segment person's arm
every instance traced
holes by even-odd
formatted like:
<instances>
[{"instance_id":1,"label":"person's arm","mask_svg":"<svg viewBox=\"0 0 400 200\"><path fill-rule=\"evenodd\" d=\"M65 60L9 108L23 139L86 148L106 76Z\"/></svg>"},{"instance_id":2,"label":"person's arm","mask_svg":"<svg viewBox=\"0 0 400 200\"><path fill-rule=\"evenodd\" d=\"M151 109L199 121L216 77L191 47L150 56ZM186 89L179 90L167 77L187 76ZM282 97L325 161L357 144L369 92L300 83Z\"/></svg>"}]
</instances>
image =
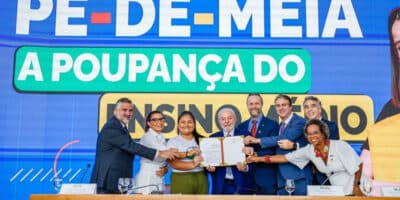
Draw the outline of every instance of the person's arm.
<instances>
[{"instance_id":1,"label":"person's arm","mask_svg":"<svg viewBox=\"0 0 400 200\"><path fill-rule=\"evenodd\" d=\"M156 171L156 175L160 177L163 177L168 171L168 167L166 166L162 166L164 167L160 167L159 170Z\"/></svg>"},{"instance_id":2,"label":"person's arm","mask_svg":"<svg viewBox=\"0 0 400 200\"><path fill-rule=\"evenodd\" d=\"M294 150L299 148L299 144L297 143L295 143L287 139L283 139L285 140L280 140L279 139L278 144L281 149L290 150Z\"/></svg>"},{"instance_id":3,"label":"person's arm","mask_svg":"<svg viewBox=\"0 0 400 200\"><path fill-rule=\"evenodd\" d=\"M365 195L361 192L360 187L361 174L363 165L362 162L359 166L359 168L355 174L353 188L353 194L356 196L363 196Z\"/></svg>"},{"instance_id":4,"label":"person's arm","mask_svg":"<svg viewBox=\"0 0 400 200\"><path fill-rule=\"evenodd\" d=\"M297 141L301 136L302 138L303 134L304 122L302 121L297 120L291 123L293 124L289 125L291 126L289 130L283 134L276 136L265 137L259 138L255 138L253 141L258 144L263 148L277 147L278 145L278 141L282 140L287 139L291 141Z\"/></svg>"},{"instance_id":5,"label":"person's arm","mask_svg":"<svg viewBox=\"0 0 400 200\"><path fill-rule=\"evenodd\" d=\"M142 157L149 158L147 159L153 160L155 157L157 153L158 156L157 150L152 148L149 148L136 142L130 138L130 136L123 133L122 130L115 128L107 128L109 129L105 129L99 134L103 134L101 140L106 143L114 147L116 147L124 151L128 152L132 154L136 154ZM168 156L170 155L165 154L165 153L161 155Z\"/></svg>"},{"instance_id":6,"label":"person's arm","mask_svg":"<svg viewBox=\"0 0 400 200\"><path fill-rule=\"evenodd\" d=\"M183 152L177 152L179 153L178 158L182 159L183 158L188 158L193 157L197 155L200 155L201 152L199 148L193 148L189 151Z\"/></svg>"},{"instance_id":7,"label":"person's arm","mask_svg":"<svg viewBox=\"0 0 400 200\"><path fill-rule=\"evenodd\" d=\"M179 170L190 170L196 168L202 161L203 160L201 156L195 156L193 160L190 162L186 162L178 159L176 160L169 160L169 164L170 164L172 168Z\"/></svg>"},{"instance_id":8,"label":"person's arm","mask_svg":"<svg viewBox=\"0 0 400 200\"><path fill-rule=\"evenodd\" d=\"M271 155L267 155L263 156L248 156L246 160L248 164L249 163L260 163L258 162L267 163L287 163L288 161L285 155L277 155L269 156Z\"/></svg>"}]
</instances>

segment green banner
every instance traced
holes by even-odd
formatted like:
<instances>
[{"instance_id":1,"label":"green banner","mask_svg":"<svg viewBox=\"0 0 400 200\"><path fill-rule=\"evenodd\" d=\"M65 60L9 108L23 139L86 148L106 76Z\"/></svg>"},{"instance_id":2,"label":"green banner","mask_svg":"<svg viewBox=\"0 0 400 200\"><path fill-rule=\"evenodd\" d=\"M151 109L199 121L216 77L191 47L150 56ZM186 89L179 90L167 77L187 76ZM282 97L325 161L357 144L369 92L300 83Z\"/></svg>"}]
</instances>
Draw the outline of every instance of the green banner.
<instances>
[{"instance_id":1,"label":"green banner","mask_svg":"<svg viewBox=\"0 0 400 200\"><path fill-rule=\"evenodd\" d=\"M235 49L213 48L93 48L71 47L42 47L26 46L18 49L15 56L14 86L20 91L27 92L179 92L190 92L203 93L207 92L228 93L246 93L250 92L271 93L305 93L310 89L311 81L311 70L309 53L303 49Z\"/></svg>"}]
</instances>

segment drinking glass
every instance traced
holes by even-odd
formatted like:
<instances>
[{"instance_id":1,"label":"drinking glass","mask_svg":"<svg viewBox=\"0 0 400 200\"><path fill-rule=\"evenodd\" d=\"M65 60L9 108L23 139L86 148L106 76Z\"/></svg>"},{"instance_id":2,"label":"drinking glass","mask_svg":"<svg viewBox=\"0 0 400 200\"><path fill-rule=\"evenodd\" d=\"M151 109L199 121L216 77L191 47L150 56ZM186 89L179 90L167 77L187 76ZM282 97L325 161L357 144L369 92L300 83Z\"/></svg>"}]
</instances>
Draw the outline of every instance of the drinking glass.
<instances>
[{"instance_id":1,"label":"drinking glass","mask_svg":"<svg viewBox=\"0 0 400 200\"><path fill-rule=\"evenodd\" d=\"M370 196L371 194L372 188L372 184L371 180L368 179L368 178L364 178L366 179L363 179L361 185L362 189L367 196Z\"/></svg>"},{"instance_id":2,"label":"drinking glass","mask_svg":"<svg viewBox=\"0 0 400 200\"><path fill-rule=\"evenodd\" d=\"M164 183L159 183L157 184L156 185L156 190L153 191L152 194L164 194L165 188L165 187Z\"/></svg>"},{"instance_id":3,"label":"drinking glass","mask_svg":"<svg viewBox=\"0 0 400 200\"><path fill-rule=\"evenodd\" d=\"M295 184L293 179L287 179L286 182L285 189L289 194L290 197L291 195L295 190Z\"/></svg>"},{"instance_id":4,"label":"drinking glass","mask_svg":"<svg viewBox=\"0 0 400 200\"><path fill-rule=\"evenodd\" d=\"M57 193L58 193L60 192L63 180L61 178L57 177L56 176L53 180L53 186Z\"/></svg>"}]
</instances>

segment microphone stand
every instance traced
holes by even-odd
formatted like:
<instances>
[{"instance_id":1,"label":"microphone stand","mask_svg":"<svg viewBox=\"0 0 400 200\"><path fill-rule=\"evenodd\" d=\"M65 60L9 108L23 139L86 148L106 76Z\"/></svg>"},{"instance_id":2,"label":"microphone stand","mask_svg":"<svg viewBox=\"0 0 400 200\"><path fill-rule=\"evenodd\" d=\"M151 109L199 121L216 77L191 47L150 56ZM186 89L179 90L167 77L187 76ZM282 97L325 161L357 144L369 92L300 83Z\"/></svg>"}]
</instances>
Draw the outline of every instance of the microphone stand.
<instances>
[{"instance_id":1,"label":"microphone stand","mask_svg":"<svg viewBox=\"0 0 400 200\"><path fill-rule=\"evenodd\" d=\"M150 194L164 194L164 192L162 191L160 191L160 189L158 185L154 184L148 184L150 185L146 185L135 187L133 188L128 191L128 194L134 194L137 189L140 189L150 187L155 187L156 189L156 190L151 192Z\"/></svg>"}]
</instances>

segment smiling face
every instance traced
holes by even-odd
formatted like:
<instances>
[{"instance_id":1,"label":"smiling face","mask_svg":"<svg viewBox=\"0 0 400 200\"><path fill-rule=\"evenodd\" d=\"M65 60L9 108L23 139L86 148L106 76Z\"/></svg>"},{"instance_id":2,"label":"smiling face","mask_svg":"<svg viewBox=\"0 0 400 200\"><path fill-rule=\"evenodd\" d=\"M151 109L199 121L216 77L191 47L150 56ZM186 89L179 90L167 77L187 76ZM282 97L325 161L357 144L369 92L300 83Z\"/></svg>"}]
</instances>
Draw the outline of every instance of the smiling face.
<instances>
[{"instance_id":1,"label":"smiling face","mask_svg":"<svg viewBox=\"0 0 400 200\"><path fill-rule=\"evenodd\" d=\"M161 133L165 126L165 120L164 116L160 113L153 113L150 117L148 122L147 123L148 126L153 130L158 133Z\"/></svg>"},{"instance_id":2,"label":"smiling face","mask_svg":"<svg viewBox=\"0 0 400 200\"><path fill-rule=\"evenodd\" d=\"M121 102L117 104L115 109L114 112L115 117L119 120L125 124L128 124L129 121L132 117L133 112L133 108L131 103L123 102Z\"/></svg>"},{"instance_id":3,"label":"smiling face","mask_svg":"<svg viewBox=\"0 0 400 200\"><path fill-rule=\"evenodd\" d=\"M281 119L283 121L287 119L290 115L292 112L292 107L287 99L283 98L277 98L275 101L275 108L277 113Z\"/></svg>"},{"instance_id":4,"label":"smiling face","mask_svg":"<svg viewBox=\"0 0 400 200\"><path fill-rule=\"evenodd\" d=\"M252 95L247 98L247 106L249 113L250 114L252 118L257 118L261 113L262 115L262 107L263 105L261 97L256 95Z\"/></svg>"},{"instance_id":5,"label":"smiling face","mask_svg":"<svg viewBox=\"0 0 400 200\"><path fill-rule=\"evenodd\" d=\"M320 105L317 101L312 100L308 100L304 102L303 106L304 112L304 114L307 119L321 119L321 117L322 109Z\"/></svg>"},{"instance_id":6,"label":"smiling face","mask_svg":"<svg viewBox=\"0 0 400 200\"><path fill-rule=\"evenodd\" d=\"M195 125L194 119L189 115L187 114L183 115L182 116L178 122L178 128L179 134L184 135L192 135L194 131Z\"/></svg>"},{"instance_id":7,"label":"smiling face","mask_svg":"<svg viewBox=\"0 0 400 200\"><path fill-rule=\"evenodd\" d=\"M315 146L317 146L325 144L325 137L323 133L321 131L319 126L315 124L312 124L307 127L305 135L306 135L308 142L309 143Z\"/></svg>"},{"instance_id":8,"label":"smiling face","mask_svg":"<svg viewBox=\"0 0 400 200\"><path fill-rule=\"evenodd\" d=\"M219 113L219 117L218 119L220 127L226 132L229 132L234 129L236 122L236 116L229 110L223 110Z\"/></svg>"}]
</instances>

